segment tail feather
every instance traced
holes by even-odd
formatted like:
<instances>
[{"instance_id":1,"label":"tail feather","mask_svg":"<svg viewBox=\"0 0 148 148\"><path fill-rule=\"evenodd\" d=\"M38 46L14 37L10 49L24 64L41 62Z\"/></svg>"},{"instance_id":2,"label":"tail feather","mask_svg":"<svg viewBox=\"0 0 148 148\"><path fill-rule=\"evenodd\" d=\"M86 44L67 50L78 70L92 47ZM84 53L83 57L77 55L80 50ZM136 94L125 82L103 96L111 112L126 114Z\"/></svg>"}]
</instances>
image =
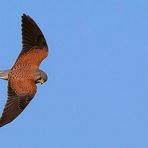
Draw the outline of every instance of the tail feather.
<instances>
[{"instance_id":1,"label":"tail feather","mask_svg":"<svg viewBox=\"0 0 148 148\"><path fill-rule=\"evenodd\" d=\"M8 80L8 75L10 71L10 69L6 70L0 70L0 79Z\"/></svg>"}]
</instances>

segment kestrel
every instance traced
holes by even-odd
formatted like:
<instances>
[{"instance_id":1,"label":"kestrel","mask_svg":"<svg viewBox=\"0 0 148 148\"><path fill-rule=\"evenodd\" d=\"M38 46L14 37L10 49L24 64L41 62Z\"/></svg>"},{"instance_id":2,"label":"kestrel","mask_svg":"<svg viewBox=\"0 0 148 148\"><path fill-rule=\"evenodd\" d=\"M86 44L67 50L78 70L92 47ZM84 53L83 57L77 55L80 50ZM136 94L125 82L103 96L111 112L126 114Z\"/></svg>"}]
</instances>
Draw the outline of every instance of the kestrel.
<instances>
[{"instance_id":1,"label":"kestrel","mask_svg":"<svg viewBox=\"0 0 148 148\"><path fill-rule=\"evenodd\" d=\"M10 70L0 71L0 78L6 80L8 80L8 98L1 117L0 120L0 127L1 127L9 123L15 119L25 108L29 103L35 95L37 91L37 87L36 84L39 83L43 84L43 83L47 81L47 74L43 71L39 69L40 63L47 57L48 53L48 47L45 39L40 29L33 19L29 16L23 14L22 19L22 49L15 63Z\"/></svg>"}]
</instances>

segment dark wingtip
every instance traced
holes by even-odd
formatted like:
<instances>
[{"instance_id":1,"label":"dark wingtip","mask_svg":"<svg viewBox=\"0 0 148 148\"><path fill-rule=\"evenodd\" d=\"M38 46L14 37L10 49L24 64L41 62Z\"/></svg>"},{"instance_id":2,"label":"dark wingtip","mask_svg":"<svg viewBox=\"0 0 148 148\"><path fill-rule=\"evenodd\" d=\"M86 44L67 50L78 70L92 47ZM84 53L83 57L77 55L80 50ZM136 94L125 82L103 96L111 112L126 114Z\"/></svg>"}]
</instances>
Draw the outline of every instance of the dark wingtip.
<instances>
[{"instance_id":1,"label":"dark wingtip","mask_svg":"<svg viewBox=\"0 0 148 148\"><path fill-rule=\"evenodd\" d=\"M22 17L25 16L27 16L24 12L22 16Z\"/></svg>"},{"instance_id":2,"label":"dark wingtip","mask_svg":"<svg viewBox=\"0 0 148 148\"><path fill-rule=\"evenodd\" d=\"M23 20L25 18L30 17L28 16L24 13L23 12L22 19Z\"/></svg>"},{"instance_id":3,"label":"dark wingtip","mask_svg":"<svg viewBox=\"0 0 148 148\"><path fill-rule=\"evenodd\" d=\"M30 16L25 14L26 13L23 13L22 18L22 36L23 48L36 46L38 47L42 47L40 48L47 47L48 49L48 45L47 44L44 36L38 25L36 23Z\"/></svg>"},{"instance_id":4,"label":"dark wingtip","mask_svg":"<svg viewBox=\"0 0 148 148\"><path fill-rule=\"evenodd\" d=\"M8 122L4 123L1 118L0 121L0 128L4 126L10 122L6 123Z\"/></svg>"}]
</instances>

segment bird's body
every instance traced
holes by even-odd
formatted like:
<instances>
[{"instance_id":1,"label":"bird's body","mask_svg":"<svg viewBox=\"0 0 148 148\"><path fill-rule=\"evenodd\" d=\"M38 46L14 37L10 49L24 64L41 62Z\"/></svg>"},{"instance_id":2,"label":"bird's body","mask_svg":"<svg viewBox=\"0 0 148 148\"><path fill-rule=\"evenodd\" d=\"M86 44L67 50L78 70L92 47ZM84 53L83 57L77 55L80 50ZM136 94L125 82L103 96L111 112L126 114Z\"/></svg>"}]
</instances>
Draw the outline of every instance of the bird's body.
<instances>
[{"instance_id":1,"label":"bird's body","mask_svg":"<svg viewBox=\"0 0 148 148\"><path fill-rule=\"evenodd\" d=\"M24 14L22 17L22 44L23 42L22 50L15 63L12 67L13 68L4 71L0 71L0 78L6 80L8 80L8 97L4 110L0 119L0 127L10 122L16 118L25 108L29 103L35 95L37 91L37 87L36 84L39 83L44 83L47 79L47 74L41 70L39 68L40 63L47 57L48 53L48 47L45 39L41 31L37 25L33 20L33 19L28 16Z\"/></svg>"}]
</instances>

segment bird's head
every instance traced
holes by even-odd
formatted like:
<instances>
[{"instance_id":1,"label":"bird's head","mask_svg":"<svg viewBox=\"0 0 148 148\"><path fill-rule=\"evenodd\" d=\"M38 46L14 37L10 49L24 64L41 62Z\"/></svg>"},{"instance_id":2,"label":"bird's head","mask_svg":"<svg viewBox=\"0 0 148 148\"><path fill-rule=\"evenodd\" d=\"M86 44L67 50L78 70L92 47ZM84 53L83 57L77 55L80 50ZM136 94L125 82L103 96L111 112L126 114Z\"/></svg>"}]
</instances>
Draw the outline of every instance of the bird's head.
<instances>
[{"instance_id":1,"label":"bird's head","mask_svg":"<svg viewBox=\"0 0 148 148\"><path fill-rule=\"evenodd\" d=\"M35 70L35 83L41 83L42 84L46 82L48 78L46 73L43 71L39 69Z\"/></svg>"}]
</instances>

